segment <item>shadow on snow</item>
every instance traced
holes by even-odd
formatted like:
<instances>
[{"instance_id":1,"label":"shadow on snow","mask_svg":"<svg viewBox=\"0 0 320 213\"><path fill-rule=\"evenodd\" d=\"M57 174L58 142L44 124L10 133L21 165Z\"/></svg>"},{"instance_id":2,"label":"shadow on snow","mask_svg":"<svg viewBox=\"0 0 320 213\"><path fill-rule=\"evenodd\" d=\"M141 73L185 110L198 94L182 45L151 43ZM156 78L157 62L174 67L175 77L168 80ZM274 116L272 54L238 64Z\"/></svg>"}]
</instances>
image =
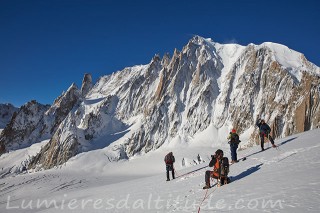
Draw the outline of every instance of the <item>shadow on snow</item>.
<instances>
[{"instance_id":1,"label":"shadow on snow","mask_svg":"<svg viewBox=\"0 0 320 213\"><path fill-rule=\"evenodd\" d=\"M248 176L255 172L256 172L260 169L263 164L263 163L260 164L247 169L248 170L244 171L241 173L235 176L233 176L231 180L232 180L232 182L239 180Z\"/></svg>"},{"instance_id":2,"label":"shadow on snow","mask_svg":"<svg viewBox=\"0 0 320 213\"><path fill-rule=\"evenodd\" d=\"M292 138L291 138L285 141L281 142L278 146L281 146L287 143L296 139L297 138L299 137L294 137Z\"/></svg>"}]
</instances>

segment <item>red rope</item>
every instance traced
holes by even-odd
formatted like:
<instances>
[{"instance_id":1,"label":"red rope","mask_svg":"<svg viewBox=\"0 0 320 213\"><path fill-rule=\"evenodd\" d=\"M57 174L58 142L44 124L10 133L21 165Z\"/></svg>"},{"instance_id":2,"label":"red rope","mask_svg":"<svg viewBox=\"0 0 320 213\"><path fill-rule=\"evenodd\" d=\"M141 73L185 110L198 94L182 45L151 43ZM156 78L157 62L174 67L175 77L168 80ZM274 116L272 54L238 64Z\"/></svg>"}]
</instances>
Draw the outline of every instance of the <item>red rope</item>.
<instances>
[{"instance_id":1,"label":"red rope","mask_svg":"<svg viewBox=\"0 0 320 213\"><path fill-rule=\"evenodd\" d=\"M206 192L204 197L200 204L199 203L198 213L200 213L200 208L202 204L205 200L207 197L208 189L206 189Z\"/></svg>"},{"instance_id":2,"label":"red rope","mask_svg":"<svg viewBox=\"0 0 320 213\"><path fill-rule=\"evenodd\" d=\"M209 189L206 189L206 192L204 197L200 204L199 203L198 213L200 213L201 207L201 206L206 199L217 189L218 185L218 178L217 181L217 185L216 183L217 187L215 187L215 189L207 195ZM212 182L214 182L212 176L211 178Z\"/></svg>"}]
</instances>

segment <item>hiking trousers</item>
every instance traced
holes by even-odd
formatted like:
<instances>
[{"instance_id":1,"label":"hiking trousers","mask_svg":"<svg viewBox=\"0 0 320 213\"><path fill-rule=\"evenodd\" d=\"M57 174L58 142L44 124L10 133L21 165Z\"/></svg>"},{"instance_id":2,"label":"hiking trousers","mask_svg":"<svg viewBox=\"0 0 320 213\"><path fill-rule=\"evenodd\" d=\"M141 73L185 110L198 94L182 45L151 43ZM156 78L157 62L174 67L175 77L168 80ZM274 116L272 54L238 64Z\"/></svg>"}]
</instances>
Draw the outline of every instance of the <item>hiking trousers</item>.
<instances>
[{"instance_id":1,"label":"hiking trousers","mask_svg":"<svg viewBox=\"0 0 320 213\"><path fill-rule=\"evenodd\" d=\"M264 138L267 137L270 141L272 145L274 145L274 141L272 137L268 134L262 133L260 133L261 147L262 150L264 150Z\"/></svg>"},{"instance_id":2,"label":"hiking trousers","mask_svg":"<svg viewBox=\"0 0 320 213\"><path fill-rule=\"evenodd\" d=\"M166 166L166 170L167 180L171 179L170 178L169 175L169 171L172 171L172 178L175 179L175 172L173 166L173 164L167 164Z\"/></svg>"},{"instance_id":3,"label":"hiking trousers","mask_svg":"<svg viewBox=\"0 0 320 213\"><path fill-rule=\"evenodd\" d=\"M238 144L232 143L230 145L231 157L232 161L237 161L237 152Z\"/></svg>"},{"instance_id":4,"label":"hiking trousers","mask_svg":"<svg viewBox=\"0 0 320 213\"><path fill-rule=\"evenodd\" d=\"M210 178L219 179L219 177L214 174L214 171L207 170L205 174L205 182L207 186L210 186ZM225 181L225 177L223 177L225 176L221 177L221 183L224 183Z\"/></svg>"}]
</instances>

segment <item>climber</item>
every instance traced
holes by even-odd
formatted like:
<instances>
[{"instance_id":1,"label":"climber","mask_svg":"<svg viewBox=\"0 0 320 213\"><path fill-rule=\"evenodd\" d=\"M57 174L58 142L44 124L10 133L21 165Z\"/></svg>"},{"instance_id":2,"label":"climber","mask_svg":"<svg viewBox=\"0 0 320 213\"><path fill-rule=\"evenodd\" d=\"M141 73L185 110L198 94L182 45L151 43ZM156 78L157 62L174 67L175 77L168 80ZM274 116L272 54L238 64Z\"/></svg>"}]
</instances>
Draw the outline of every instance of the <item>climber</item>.
<instances>
[{"instance_id":1,"label":"climber","mask_svg":"<svg viewBox=\"0 0 320 213\"><path fill-rule=\"evenodd\" d=\"M237 134L235 129L231 129L233 130L229 133L228 139L229 141L228 143L230 144L231 158L231 164L236 163L238 162L237 157L237 149L240 142L241 142L239 138L239 135Z\"/></svg>"},{"instance_id":2,"label":"climber","mask_svg":"<svg viewBox=\"0 0 320 213\"><path fill-rule=\"evenodd\" d=\"M174 157L172 152L171 152L167 154L164 159L166 166L167 181L170 181L169 175L169 171L172 171L172 178L175 179L175 172L173 164L175 161L175 157Z\"/></svg>"},{"instance_id":3,"label":"climber","mask_svg":"<svg viewBox=\"0 0 320 213\"><path fill-rule=\"evenodd\" d=\"M218 184L224 185L225 184L230 183L230 179L228 178L229 168L229 161L227 157L223 157L223 151L219 149L214 153L216 154L211 156L212 158L209 164L209 167L214 167L212 171L208 170L206 171L205 176L205 185L203 188L203 189L207 189L211 187L210 182L210 177L218 180Z\"/></svg>"},{"instance_id":4,"label":"climber","mask_svg":"<svg viewBox=\"0 0 320 213\"><path fill-rule=\"evenodd\" d=\"M273 139L270 134L271 130L271 129L268 124L266 124L264 119L257 119L257 123L256 124L259 128L259 132L261 144L261 151L264 151L264 138L267 137L269 139L271 143L273 148L278 147L275 144Z\"/></svg>"}]
</instances>

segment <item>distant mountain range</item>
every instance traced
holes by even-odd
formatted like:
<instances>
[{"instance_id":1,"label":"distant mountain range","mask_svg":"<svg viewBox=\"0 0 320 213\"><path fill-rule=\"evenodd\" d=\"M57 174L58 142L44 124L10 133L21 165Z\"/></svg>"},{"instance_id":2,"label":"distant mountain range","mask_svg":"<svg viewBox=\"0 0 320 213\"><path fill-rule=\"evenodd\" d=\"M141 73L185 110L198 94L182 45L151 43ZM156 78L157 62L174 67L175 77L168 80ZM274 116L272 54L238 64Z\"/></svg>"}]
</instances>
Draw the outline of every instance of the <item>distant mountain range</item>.
<instances>
[{"instance_id":1,"label":"distant mountain range","mask_svg":"<svg viewBox=\"0 0 320 213\"><path fill-rule=\"evenodd\" d=\"M149 64L129 67L110 75L102 76L94 85L90 74L86 74L80 89L74 84L50 106L31 101L18 109L14 109L10 121L1 118L3 123L7 123L0 136L0 142L9 150L19 149L44 140L51 139L37 155L30 159L28 168L50 168L62 164L72 157L82 152L109 147L110 160L127 159L137 154L149 152L177 140L188 144L194 136L204 131L216 132L217 137L208 139L214 144L222 144L231 128L236 128L245 144L249 146L259 141L255 124L257 117L263 117L270 126L274 137L282 137L320 127L320 68L310 62L301 54L283 45L267 42L259 45L251 44L244 46L236 44L221 44L195 35L181 51L175 50L173 55L154 56Z\"/></svg>"}]
</instances>

